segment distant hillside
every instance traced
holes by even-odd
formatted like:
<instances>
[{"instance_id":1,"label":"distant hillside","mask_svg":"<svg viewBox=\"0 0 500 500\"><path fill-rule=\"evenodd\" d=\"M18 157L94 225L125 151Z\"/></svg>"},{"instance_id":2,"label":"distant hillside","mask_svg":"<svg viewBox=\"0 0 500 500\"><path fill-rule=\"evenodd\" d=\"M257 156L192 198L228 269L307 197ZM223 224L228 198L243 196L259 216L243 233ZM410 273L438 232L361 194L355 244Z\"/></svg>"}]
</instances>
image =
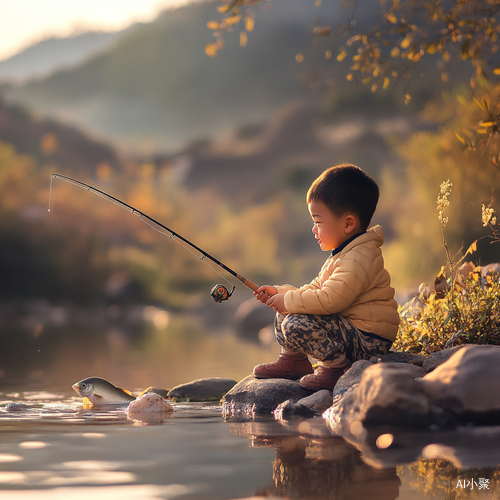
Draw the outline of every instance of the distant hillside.
<instances>
[{"instance_id":1,"label":"distant hillside","mask_svg":"<svg viewBox=\"0 0 500 500\"><path fill-rule=\"evenodd\" d=\"M17 82L35 78L45 77L57 70L75 66L91 56L108 48L121 33L87 32L66 38L52 38L44 40L29 47L25 50L7 59L0 62L0 82Z\"/></svg>"},{"instance_id":2,"label":"distant hillside","mask_svg":"<svg viewBox=\"0 0 500 500\"><path fill-rule=\"evenodd\" d=\"M154 22L139 26L121 38L110 48L75 68L60 71L43 80L30 82L16 90L12 97L37 111L82 126L131 148L170 151L197 137L212 136L227 132L236 126L269 118L273 112L290 100L312 97L298 79L299 72L323 67L325 59L323 50L311 50L311 29L318 11L311 2L300 0L274 0L270 10L264 10L266 1L255 7L256 25L245 48L239 47L239 33L232 33L225 37L225 46L216 58L208 58L204 51L205 44L214 42L212 31L206 27L207 22L218 18L216 3L196 4L165 12ZM296 53L306 51L304 64L299 65L295 59ZM328 11L331 19L342 10L330 4Z\"/></svg>"},{"instance_id":3,"label":"distant hillside","mask_svg":"<svg viewBox=\"0 0 500 500\"><path fill-rule=\"evenodd\" d=\"M18 153L26 153L36 158L40 165L49 164L63 173L77 175L94 176L99 165L108 171L121 171L123 167L122 159L111 145L99 140L93 139L74 128L49 119L39 119L20 107L6 105L0 99L0 142L12 144Z\"/></svg>"}]
</instances>

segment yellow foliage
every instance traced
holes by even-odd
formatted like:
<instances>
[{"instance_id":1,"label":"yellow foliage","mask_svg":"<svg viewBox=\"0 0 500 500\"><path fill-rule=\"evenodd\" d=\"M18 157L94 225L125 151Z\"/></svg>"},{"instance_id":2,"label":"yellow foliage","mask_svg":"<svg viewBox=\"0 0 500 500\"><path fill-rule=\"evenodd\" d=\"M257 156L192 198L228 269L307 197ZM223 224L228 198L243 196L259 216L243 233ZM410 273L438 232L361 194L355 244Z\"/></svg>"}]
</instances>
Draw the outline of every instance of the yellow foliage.
<instances>
[{"instance_id":1,"label":"yellow foliage","mask_svg":"<svg viewBox=\"0 0 500 500\"><path fill-rule=\"evenodd\" d=\"M410 47L412 39L410 37L406 37L400 44L401 48L406 49Z\"/></svg>"},{"instance_id":2,"label":"yellow foliage","mask_svg":"<svg viewBox=\"0 0 500 500\"><path fill-rule=\"evenodd\" d=\"M246 31L250 32L253 31L255 22L254 23L254 19L252 17L246 16L245 19L245 27Z\"/></svg>"},{"instance_id":3,"label":"yellow foliage","mask_svg":"<svg viewBox=\"0 0 500 500\"><path fill-rule=\"evenodd\" d=\"M336 59L340 62L341 61L346 57L347 53L345 49L342 49L340 53L338 54Z\"/></svg>"},{"instance_id":4,"label":"yellow foliage","mask_svg":"<svg viewBox=\"0 0 500 500\"><path fill-rule=\"evenodd\" d=\"M400 49L397 47L393 47L391 51L391 57L395 58L399 56L400 54Z\"/></svg>"},{"instance_id":5,"label":"yellow foliage","mask_svg":"<svg viewBox=\"0 0 500 500\"><path fill-rule=\"evenodd\" d=\"M224 24L227 26L231 26L238 23L240 21L241 17L240 15L233 15L235 16L231 16L224 19Z\"/></svg>"},{"instance_id":6,"label":"yellow foliage","mask_svg":"<svg viewBox=\"0 0 500 500\"><path fill-rule=\"evenodd\" d=\"M218 46L217 44L207 44L205 47L205 53L210 57L215 57L217 56Z\"/></svg>"}]
</instances>

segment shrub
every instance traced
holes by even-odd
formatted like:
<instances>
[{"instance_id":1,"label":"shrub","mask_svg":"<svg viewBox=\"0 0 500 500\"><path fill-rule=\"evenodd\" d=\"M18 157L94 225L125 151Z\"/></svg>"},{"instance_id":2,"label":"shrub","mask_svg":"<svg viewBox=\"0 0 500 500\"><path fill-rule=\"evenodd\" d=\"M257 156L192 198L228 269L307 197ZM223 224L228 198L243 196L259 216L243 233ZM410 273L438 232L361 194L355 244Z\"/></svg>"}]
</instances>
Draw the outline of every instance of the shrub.
<instances>
[{"instance_id":1,"label":"shrub","mask_svg":"<svg viewBox=\"0 0 500 500\"><path fill-rule=\"evenodd\" d=\"M447 261L435 281L433 290L423 283L419 288L419 295L399 309L401 320L398 335L392 349L427 355L443 349L462 344L491 344L500 345L500 274L494 270L486 273L481 272L482 268L469 263L456 270L466 256L473 253L477 247L477 239L469 248L463 257L455 262L449 250L445 235L445 230L448 218L443 215L449 205L448 198L453 185L448 180L441 184L437 202L437 217L441 224L442 239ZM488 226L492 232L491 238L495 244L500 241L499 229L491 204L487 207L482 206L482 218L483 226Z\"/></svg>"}]
</instances>

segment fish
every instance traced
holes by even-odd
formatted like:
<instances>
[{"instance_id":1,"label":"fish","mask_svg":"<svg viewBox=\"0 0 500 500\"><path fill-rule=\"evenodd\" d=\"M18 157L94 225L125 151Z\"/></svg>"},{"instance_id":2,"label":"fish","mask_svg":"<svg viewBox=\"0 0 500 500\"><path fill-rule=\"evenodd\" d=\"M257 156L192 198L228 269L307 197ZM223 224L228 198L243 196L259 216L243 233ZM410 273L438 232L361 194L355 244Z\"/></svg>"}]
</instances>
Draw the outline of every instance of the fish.
<instances>
[{"instance_id":1,"label":"fish","mask_svg":"<svg viewBox=\"0 0 500 500\"><path fill-rule=\"evenodd\" d=\"M86 400L97 406L102 405L110 405L127 404L137 399L130 392L117 387L110 382L100 377L91 377L80 380L71 387L81 396Z\"/></svg>"}]
</instances>

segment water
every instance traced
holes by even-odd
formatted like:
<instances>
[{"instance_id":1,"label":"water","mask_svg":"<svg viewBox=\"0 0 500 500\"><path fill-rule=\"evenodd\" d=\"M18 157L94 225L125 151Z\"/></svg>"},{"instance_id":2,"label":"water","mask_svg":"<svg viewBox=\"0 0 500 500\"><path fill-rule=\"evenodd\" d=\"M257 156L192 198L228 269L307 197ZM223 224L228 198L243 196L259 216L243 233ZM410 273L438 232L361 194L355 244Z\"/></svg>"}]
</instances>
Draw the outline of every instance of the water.
<instances>
[{"instance_id":1,"label":"water","mask_svg":"<svg viewBox=\"0 0 500 500\"><path fill-rule=\"evenodd\" d=\"M136 500L179 499L229 499L258 497L303 499L354 500L423 499L500 498L500 428L466 429L445 433L415 433L390 429L375 430L357 444L331 434L322 418L277 421L271 418L248 421L224 420L219 406L214 403L179 403L172 414L131 417L121 408L85 409L79 396L70 389L78 379L93 375L102 376L127 389L140 390L151 385L167 388L201 377L219 376L240 379L250 372L254 364L275 358L271 348L241 340L228 330L206 331L197 323L181 318L171 318L169 324L157 329L148 324L134 330L115 325L104 327L28 327L0 330L0 443L0 499L132 499ZM385 448L378 436L391 435L391 445ZM27 405L21 411L15 411L11 402Z\"/></svg>"}]
</instances>

